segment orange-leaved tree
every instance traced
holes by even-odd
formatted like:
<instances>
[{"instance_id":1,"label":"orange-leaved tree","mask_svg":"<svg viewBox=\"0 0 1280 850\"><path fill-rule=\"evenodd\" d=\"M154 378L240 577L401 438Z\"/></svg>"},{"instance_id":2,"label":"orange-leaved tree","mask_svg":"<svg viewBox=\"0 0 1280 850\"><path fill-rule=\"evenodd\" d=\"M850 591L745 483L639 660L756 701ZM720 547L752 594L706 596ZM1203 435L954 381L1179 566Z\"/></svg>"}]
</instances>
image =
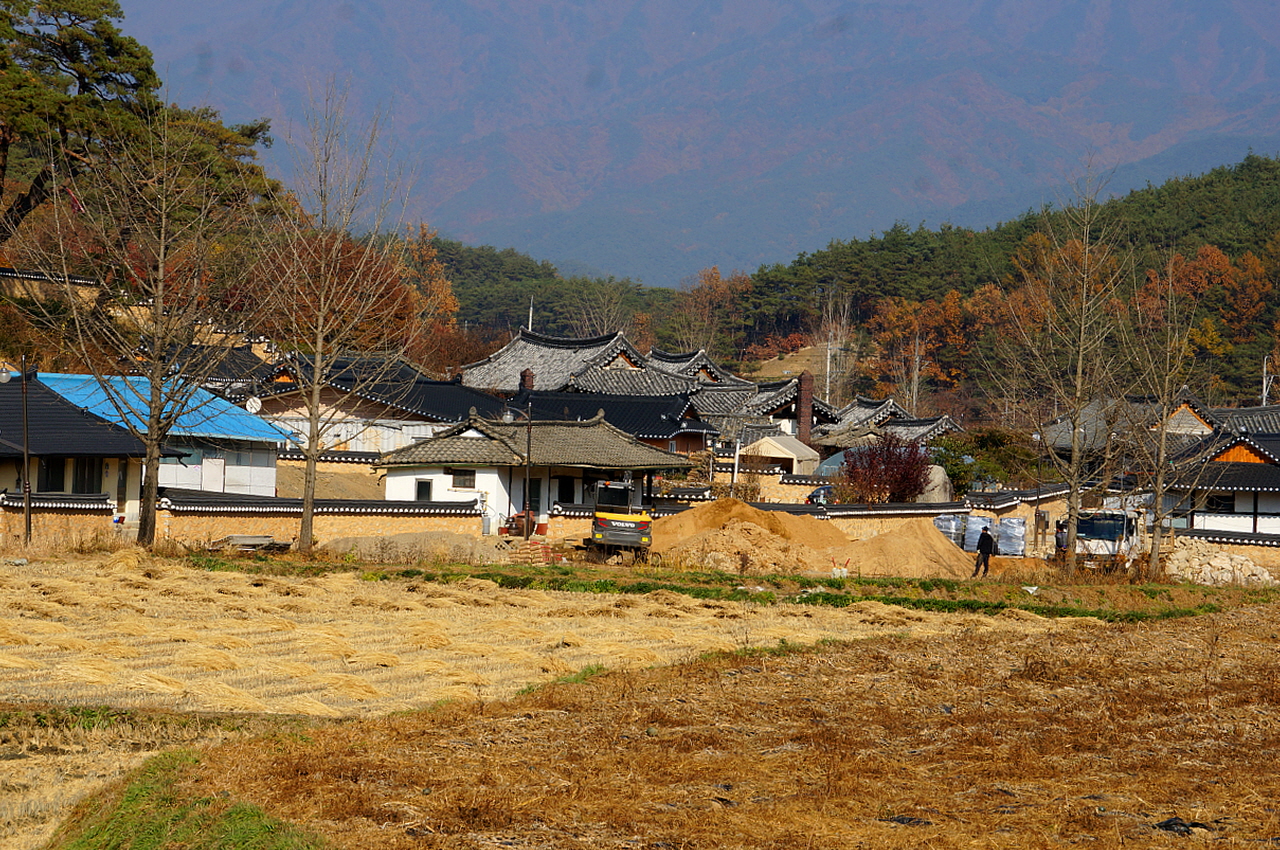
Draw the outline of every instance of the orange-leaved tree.
<instances>
[{"instance_id":1,"label":"orange-leaved tree","mask_svg":"<svg viewBox=\"0 0 1280 850\"><path fill-rule=\"evenodd\" d=\"M735 271L727 278L722 276L717 265L698 271L695 281L682 287L677 303L677 311L670 324L671 331L678 349L685 351L705 350L721 353L731 352L736 341L734 334L740 327L734 317L740 298L751 290L752 280L745 272Z\"/></svg>"}]
</instances>

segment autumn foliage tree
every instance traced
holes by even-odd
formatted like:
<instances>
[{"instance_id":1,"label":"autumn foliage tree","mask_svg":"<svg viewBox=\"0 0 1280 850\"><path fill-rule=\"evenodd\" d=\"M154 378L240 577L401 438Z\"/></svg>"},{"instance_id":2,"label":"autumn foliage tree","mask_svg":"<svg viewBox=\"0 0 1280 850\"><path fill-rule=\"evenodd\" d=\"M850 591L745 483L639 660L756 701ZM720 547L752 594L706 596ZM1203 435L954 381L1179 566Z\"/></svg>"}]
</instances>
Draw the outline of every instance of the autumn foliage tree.
<instances>
[{"instance_id":1,"label":"autumn foliage tree","mask_svg":"<svg viewBox=\"0 0 1280 850\"><path fill-rule=\"evenodd\" d=\"M915 415L920 415L925 405L926 393L930 387L953 387L965 380L974 337L980 324L970 308L969 302L953 289L939 300L914 301L899 297L880 298L866 326L871 330L874 352L863 364L863 369L876 383L876 394L897 396L900 402Z\"/></svg>"},{"instance_id":2,"label":"autumn foliage tree","mask_svg":"<svg viewBox=\"0 0 1280 850\"><path fill-rule=\"evenodd\" d=\"M994 340L992 373L998 383L999 403L1024 412L1036 426L1054 418L1063 441L1046 456L1067 488L1068 571L1075 571L1075 533L1085 493L1091 488L1094 461L1087 431L1093 425L1090 408L1100 397L1124 397L1127 388L1116 379L1126 374L1117 344L1118 328L1132 273L1119 233L1100 216L1096 182L1085 180L1078 186L1076 202L1026 240L1013 257L1014 272L1009 278L1002 298L993 302L999 324Z\"/></svg>"},{"instance_id":3,"label":"autumn foliage tree","mask_svg":"<svg viewBox=\"0 0 1280 850\"><path fill-rule=\"evenodd\" d=\"M724 278L717 265L700 271L692 285L682 288L677 301L675 313L670 320L669 332L680 351L704 350L717 353L731 353L736 339L734 335L740 327L735 308L740 298L752 289L751 277L738 270Z\"/></svg>"},{"instance_id":4,"label":"autumn foliage tree","mask_svg":"<svg viewBox=\"0 0 1280 850\"><path fill-rule=\"evenodd\" d=\"M435 231L422 222L405 242L404 261L406 281L418 294L415 313L420 318L421 327L409 342L408 354L417 364L436 372L444 372L451 365L452 341L456 331L456 316L459 305L443 263L439 258Z\"/></svg>"},{"instance_id":5,"label":"autumn foliage tree","mask_svg":"<svg viewBox=\"0 0 1280 850\"><path fill-rule=\"evenodd\" d=\"M402 240L371 236L357 239L351 235L362 224L374 235L395 229L387 219L395 188L375 189L374 164L382 162L377 121L362 129L351 126L345 114L345 95L330 85L308 111L308 136L294 148L297 160L296 214L283 217L267 245L254 294L266 315L262 327L287 359L306 423L300 446L305 461L302 514L296 548L307 554L312 549L317 465L333 433L347 417L327 401L326 391L336 379L354 396L398 372L427 329L445 317L431 312L450 305L432 251L423 247L424 227L406 255ZM415 259L418 267L410 272L409 259ZM412 285L425 279L425 289Z\"/></svg>"},{"instance_id":6,"label":"autumn foliage tree","mask_svg":"<svg viewBox=\"0 0 1280 850\"><path fill-rule=\"evenodd\" d=\"M893 435L887 435L873 445L846 450L838 481L834 485L836 498L843 504L872 504L894 502L911 502L923 493L928 483L930 462L926 448L915 442L904 440Z\"/></svg>"},{"instance_id":7,"label":"autumn foliage tree","mask_svg":"<svg viewBox=\"0 0 1280 850\"><path fill-rule=\"evenodd\" d=\"M11 254L25 266L43 270L61 285L31 300L46 319L60 323L64 345L95 378L122 422L146 447L137 539L143 546L154 543L159 462L162 449L179 420L203 414L198 392L256 321L236 294L245 290L263 225L263 194L271 185L252 162L253 141L242 138L234 168L209 152L209 115L196 115L177 109L159 109L140 128L131 121L119 130L124 135L95 149L100 157L66 183L67 191L50 198L40 212L41 227L26 229L8 244ZM105 124L98 132L108 136L113 128Z\"/></svg>"}]
</instances>

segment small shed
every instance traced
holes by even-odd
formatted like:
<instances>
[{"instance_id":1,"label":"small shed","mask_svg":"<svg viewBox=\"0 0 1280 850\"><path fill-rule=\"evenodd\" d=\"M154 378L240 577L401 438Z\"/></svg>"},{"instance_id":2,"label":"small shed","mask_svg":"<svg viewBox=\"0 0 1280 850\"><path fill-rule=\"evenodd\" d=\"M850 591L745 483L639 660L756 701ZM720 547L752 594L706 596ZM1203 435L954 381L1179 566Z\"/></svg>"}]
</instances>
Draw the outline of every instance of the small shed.
<instances>
[{"instance_id":1,"label":"small shed","mask_svg":"<svg viewBox=\"0 0 1280 850\"><path fill-rule=\"evenodd\" d=\"M763 469L781 468L784 474L809 475L815 471L820 461L819 453L793 436L778 434L764 437L741 449L740 454L741 461L745 468L759 467Z\"/></svg>"}]
</instances>

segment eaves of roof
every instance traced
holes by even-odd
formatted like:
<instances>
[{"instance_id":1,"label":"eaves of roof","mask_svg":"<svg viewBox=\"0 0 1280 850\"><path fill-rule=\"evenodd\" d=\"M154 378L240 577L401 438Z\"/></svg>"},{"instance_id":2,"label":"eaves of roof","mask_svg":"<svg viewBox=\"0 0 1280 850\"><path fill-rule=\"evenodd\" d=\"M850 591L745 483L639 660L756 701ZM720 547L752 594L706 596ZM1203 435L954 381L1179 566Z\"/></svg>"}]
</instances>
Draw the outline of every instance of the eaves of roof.
<instances>
[{"instance_id":1,"label":"eaves of roof","mask_svg":"<svg viewBox=\"0 0 1280 850\"><path fill-rule=\"evenodd\" d=\"M1260 463L1209 461L1201 464L1192 464L1177 471L1174 479L1168 485L1170 489L1182 492L1197 490L1250 492L1280 492L1280 467L1269 463Z\"/></svg>"},{"instance_id":2,"label":"eaves of roof","mask_svg":"<svg viewBox=\"0 0 1280 850\"><path fill-rule=\"evenodd\" d=\"M693 464L683 456L649 446L598 417L582 421L541 420L504 422L473 417L467 421L454 426L437 435L383 455L379 466L423 466L446 465L484 466L513 466L524 464L526 445L531 447L529 462L538 466L556 466L597 469L648 470L689 467Z\"/></svg>"}]
</instances>

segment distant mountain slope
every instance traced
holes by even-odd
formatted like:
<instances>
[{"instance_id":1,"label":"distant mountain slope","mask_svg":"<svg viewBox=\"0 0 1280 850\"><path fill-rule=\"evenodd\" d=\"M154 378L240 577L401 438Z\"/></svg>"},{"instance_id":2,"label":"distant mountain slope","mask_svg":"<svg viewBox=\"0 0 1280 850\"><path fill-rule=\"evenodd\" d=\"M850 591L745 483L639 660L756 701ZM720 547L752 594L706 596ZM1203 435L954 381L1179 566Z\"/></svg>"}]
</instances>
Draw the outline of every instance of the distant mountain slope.
<instances>
[{"instance_id":1,"label":"distant mountain slope","mask_svg":"<svg viewBox=\"0 0 1280 850\"><path fill-rule=\"evenodd\" d=\"M299 118L307 92L333 71L349 79L357 112L389 106L398 148L419 171L413 211L458 240L507 246L558 261L574 259L609 272L667 285L708 264L752 269L840 239L868 236L898 221L987 225L1054 198L1054 188L1079 172L1086 157L1105 170L1117 165L1116 190L1240 160L1250 147L1267 155L1280 149L1280 16L1267 0L1010 3L993 0L906 0L876 3L811 0L529 2L370 0L363 2L124 0L125 29L151 47L176 99L220 106L230 120L272 115L281 131Z\"/></svg>"}]
</instances>

